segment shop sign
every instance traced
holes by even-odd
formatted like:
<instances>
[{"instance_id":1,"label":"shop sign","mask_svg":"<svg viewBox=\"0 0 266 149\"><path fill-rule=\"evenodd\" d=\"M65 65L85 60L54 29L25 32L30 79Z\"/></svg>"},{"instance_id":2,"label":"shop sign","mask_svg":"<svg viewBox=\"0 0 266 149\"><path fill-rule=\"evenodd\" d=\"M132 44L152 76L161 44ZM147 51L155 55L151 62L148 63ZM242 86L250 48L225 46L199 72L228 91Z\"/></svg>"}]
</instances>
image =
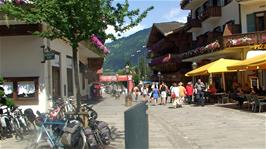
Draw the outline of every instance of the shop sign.
<instances>
[{"instance_id":1,"label":"shop sign","mask_svg":"<svg viewBox=\"0 0 266 149\"><path fill-rule=\"evenodd\" d=\"M259 45L254 45L254 49L256 50L260 50L265 49L266 51L266 44L257 44Z\"/></svg>"},{"instance_id":2,"label":"shop sign","mask_svg":"<svg viewBox=\"0 0 266 149\"><path fill-rule=\"evenodd\" d=\"M55 59L55 53L52 51L47 51L45 52L44 53L44 60L51 60Z\"/></svg>"}]
</instances>

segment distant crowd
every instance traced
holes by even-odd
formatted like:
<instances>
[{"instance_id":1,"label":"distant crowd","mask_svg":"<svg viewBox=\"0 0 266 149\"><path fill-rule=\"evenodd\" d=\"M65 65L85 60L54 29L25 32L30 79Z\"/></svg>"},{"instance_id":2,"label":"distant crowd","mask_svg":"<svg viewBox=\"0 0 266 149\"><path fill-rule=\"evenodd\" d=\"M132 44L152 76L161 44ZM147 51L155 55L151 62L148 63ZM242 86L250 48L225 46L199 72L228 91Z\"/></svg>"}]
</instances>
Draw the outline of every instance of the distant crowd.
<instances>
[{"instance_id":1,"label":"distant crowd","mask_svg":"<svg viewBox=\"0 0 266 149\"><path fill-rule=\"evenodd\" d=\"M143 96L144 100L148 100L148 102L155 106L156 105L165 105L168 103L172 103L174 108L181 107L185 103L190 104L194 103L198 105L204 106L205 104L204 93L207 89L205 84L200 80L202 79L198 79L198 80L193 86L192 82L186 82L188 83L184 86L183 82L176 83L175 81L170 87L168 86L163 82L159 84L154 82L150 84L145 84L141 86L137 86L133 88L133 93L135 96L135 100L138 100L138 98L141 94ZM207 91L213 93L217 90L213 87L215 86L210 86ZM193 93L195 96L194 100L192 100Z\"/></svg>"}]
</instances>

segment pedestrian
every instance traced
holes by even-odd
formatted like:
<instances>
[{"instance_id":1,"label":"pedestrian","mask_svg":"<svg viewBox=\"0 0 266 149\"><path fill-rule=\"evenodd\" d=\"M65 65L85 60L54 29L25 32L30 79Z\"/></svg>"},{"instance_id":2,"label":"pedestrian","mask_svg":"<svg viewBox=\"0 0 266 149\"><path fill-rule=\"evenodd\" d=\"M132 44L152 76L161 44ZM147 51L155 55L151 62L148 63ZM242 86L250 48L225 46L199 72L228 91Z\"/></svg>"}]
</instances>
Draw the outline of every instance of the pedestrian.
<instances>
[{"instance_id":1,"label":"pedestrian","mask_svg":"<svg viewBox=\"0 0 266 149\"><path fill-rule=\"evenodd\" d=\"M200 80L202 79L197 79L199 80L195 83L194 87L196 90L196 95L197 105L205 106L203 105L205 105L204 92L205 88L206 88L205 84Z\"/></svg>"},{"instance_id":2,"label":"pedestrian","mask_svg":"<svg viewBox=\"0 0 266 149\"><path fill-rule=\"evenodd\" d=\"M181 108L184 102L184 99L186 94L186 90L184 86L183 88L183 83L181 82L180 81L178 85L179 91L179 93L178 104Z\"/></svg>"},{"instance_id":3,"label":"pedestrian","mask_svg":"<svg viewBox=\"0 0 266 149\"><path fill-rule=\"evenodd\" d=\"M171 97L173 100L173 104L174 108L177 108L178 104L177 98L179 98L179 88L178 88L176 83L174 83L172 88L171 91Z\"/></svg>"},{"instance_id":4,"label":"pedestrian","mask_svg":"<svg viewBox=\"0 0 266 149\"><path fill-rule=\"evenodd\" d=\"M133 90L133 92L135 96L135 101L139 100L138 99L139 91L139 89L136 85Z\"/></svg>"},{"instance_id":5,"label":"pedestrian","mask_svg":"<svg viewBox=\"0 0 266 149\"><path fill-rule=\"evenodd\" d=\"M186 91L187 103L190 104L192 103L192 101L193 89L192 82L188 82L186 86Z\"/></svg>"},{"instance_id":6,"label":"pedestrian","mask_svg":"<svg viewBox=\"0 0 266 149\"><path fill-rule=\"evenodd\" d=\"M153 105L156 105L158 99L160 95L159 94L159 90L156 85L155 87L152 94L153 96Z\"/></svg>"},{"instance_id":7,"label":"pedestrian","mask_svg":"<svg viewBox=\"0 0 266 149\"><path fill-rule=\"evenodd\" d=\"M146 97L148 93L148 85L146 83L143 88L143 95L144 101L146 101Z\"/></svg>"},{"instance_id":8,"label":"pedestrian","mask_svg":"<svg viewBox=\"0 0 266 149\"><path fill-rule=\"evenodd\" d=\"M170 103L173 103L174 98L173 100L172 95L172 88L174 87L174 83L172 83L172 86L171 84L169 92L170 96Z\"/></svg>"},{"instance_id":9,"label":"pedestrian","mask_svg":"<svg viewBox=\"0 0 266 149\"><path fill-rule=\"evenodd\" d=\"M160 86L161 98L161 104L164 105L166 104L167 91L168 89L167 85L163 82L162 83Z\"/></svg>"}]
</instances>

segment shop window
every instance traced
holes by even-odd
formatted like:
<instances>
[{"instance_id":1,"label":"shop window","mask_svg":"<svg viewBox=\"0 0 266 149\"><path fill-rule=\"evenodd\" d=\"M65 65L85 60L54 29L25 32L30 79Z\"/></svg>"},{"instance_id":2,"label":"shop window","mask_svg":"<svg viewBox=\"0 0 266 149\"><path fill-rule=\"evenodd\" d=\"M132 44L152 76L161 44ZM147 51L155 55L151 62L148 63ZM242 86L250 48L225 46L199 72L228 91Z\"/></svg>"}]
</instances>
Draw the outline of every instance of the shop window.
<instances>
[{"instance_id":1,"label":"shop window","mask_svg":"<svg viewBox=\"0 0 266 149\"><path fill-rule=\"evenodd\" d=\"M13 93L14 87L13 86L13 82L4 82L3 86L5 94L7 97L12 98L13 97Z\"/></svg>"},{"instance_id":2,"label":"shop window","mask_svg":"<svg viewBox=\"0 0 266 149\"><path fill-rule=\"evenodd\" d=\"M38 81L38 77L6 77L8 78L4 78L5 82L3 85L3 88L4 86L6 96L14 99L15 100L19 100L24 99L22 100L32 99L30 100L34 99L37 100L38 98L38 88L39 84Z\"/></svg>"},{"instance_id":3,"label":"shop window","mask_svg":"<svg viewBox=\"0 0 266 149\"><path fill-rule=\"evenodd\" d=\"M18 98L31 98L35 96L36 91L34 81L18 81L17 83L18 95L17 93Z\"/></svg>"}]
</instances>

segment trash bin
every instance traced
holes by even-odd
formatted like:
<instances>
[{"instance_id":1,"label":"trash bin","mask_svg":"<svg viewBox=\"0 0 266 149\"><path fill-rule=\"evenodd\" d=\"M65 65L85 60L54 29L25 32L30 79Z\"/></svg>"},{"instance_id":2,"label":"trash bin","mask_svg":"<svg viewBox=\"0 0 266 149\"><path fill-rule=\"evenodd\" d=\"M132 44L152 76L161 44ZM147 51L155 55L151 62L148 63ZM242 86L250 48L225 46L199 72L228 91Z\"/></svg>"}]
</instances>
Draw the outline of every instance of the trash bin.
<instances>
[{"instance_id":1,"label":"trash bin","mask_svg":"<svg viewBox=\"0 0 266 149\"><path fill-rule=\"evenodd\" d=\"M148 131L149 133L148 124L148 116L146 112L148 108L146 104L146 102L140 102L127 110L124 114L125 120L125 148L128 149L148 149L149 147L149 138Z\"/></svg>"}]
</instances>

